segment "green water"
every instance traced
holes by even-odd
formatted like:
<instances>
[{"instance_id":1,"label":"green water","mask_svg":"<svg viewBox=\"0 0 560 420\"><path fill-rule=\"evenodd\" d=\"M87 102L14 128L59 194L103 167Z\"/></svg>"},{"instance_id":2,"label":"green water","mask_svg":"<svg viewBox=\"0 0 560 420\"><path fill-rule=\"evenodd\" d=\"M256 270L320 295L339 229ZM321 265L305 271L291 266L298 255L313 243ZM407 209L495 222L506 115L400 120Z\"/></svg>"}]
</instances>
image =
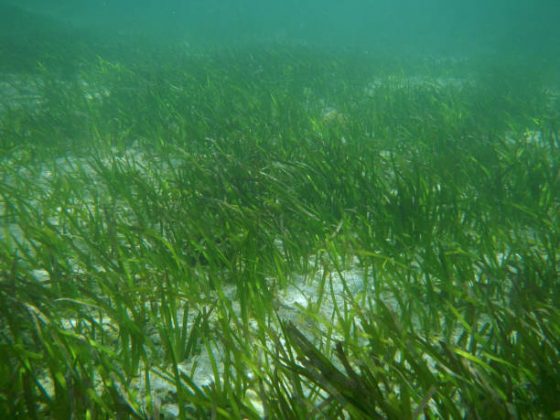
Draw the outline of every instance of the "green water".
<instances>
[{"instance_id":1,"label":"green water","mask_svg":"<svg viewBox=\"0 0 560 420\"><path fill-rule=\"evenodd\" d=\"M0 418L191 418L258 419L559 418L560 381L560 282L560 38L557 34L560 6L554 1L443 2L383 1L48 1L0 2Z\"/></svg>"}]
</instances>

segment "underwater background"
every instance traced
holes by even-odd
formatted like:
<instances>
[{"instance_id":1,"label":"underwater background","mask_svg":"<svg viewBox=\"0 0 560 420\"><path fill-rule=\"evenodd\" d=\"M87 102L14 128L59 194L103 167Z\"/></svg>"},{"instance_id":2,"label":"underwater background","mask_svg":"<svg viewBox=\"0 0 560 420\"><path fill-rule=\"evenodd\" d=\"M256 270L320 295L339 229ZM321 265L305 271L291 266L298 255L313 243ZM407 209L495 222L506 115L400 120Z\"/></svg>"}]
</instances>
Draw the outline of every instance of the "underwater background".
<instances>
[{"instance_id":1,"label":"underwater background","mask_svg":"<svg viewBox=\"0 0 560 420\"><path fill-rule=\"evenodd\" d=\"M426 1L398 0L106 0L0 0L0 418L283 419L560 418L560 34L559 0Z\"/></svg>"},{"instance_id":2,"label":"underwater background","mask_svg":"<svg viewBox=\"0 0 560 420\"><path fill-rule=\"evenodd\" d=\"M63 0L55 1L23 0L11 3L32 13L39 13L68 24L103 32L116 37L125 33L192 43L227 46L242 43L276 42L309 44L315 46L385 51L390 54L410 53L425 54L447 54L492 52L527 53L558 51L557 21L560 10L557 0L531 0L457 1L429 0L421 2L406 0L387 1L375 0L320 1L316 0L288 1L267 0L259 1L243 0L235 1L165 0L158 2L148 0L136 1L113 1Z\"/></svg>"}]
</instances>

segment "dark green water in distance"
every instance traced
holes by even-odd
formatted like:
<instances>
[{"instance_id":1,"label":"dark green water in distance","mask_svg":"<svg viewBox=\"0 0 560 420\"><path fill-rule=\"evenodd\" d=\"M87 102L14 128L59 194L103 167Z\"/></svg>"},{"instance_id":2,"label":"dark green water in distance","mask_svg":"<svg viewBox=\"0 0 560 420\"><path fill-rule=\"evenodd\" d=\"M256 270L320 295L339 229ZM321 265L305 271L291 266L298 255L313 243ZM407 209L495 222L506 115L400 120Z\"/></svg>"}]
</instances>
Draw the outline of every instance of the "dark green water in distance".
<instances>
[{"instance_id":1,"label":"dark green water in distance","mask_svg":"<svg viewBox=\"0 0 560 420\"><path fill-rule=\"evenodd\" d=\"M300 44L388 51L394 54L405 53L421 53L461 55L470 52L495 53L532 53L551 54L559 51L558 21L560 6L556 0L520 0L460 1L428 0L419 2L411 0L348 0L344 1L316 0L234 0L230 1L212 0L167 0L157 1L143 0L133 1L115 0L111 1L71 0L22 0L12 3L31 13L38 13L81 28L94 28L113 36L125 33L132 33L152 37L169 37L195 43L222 45L276 41Z\"/></svg>"}]
</instances>

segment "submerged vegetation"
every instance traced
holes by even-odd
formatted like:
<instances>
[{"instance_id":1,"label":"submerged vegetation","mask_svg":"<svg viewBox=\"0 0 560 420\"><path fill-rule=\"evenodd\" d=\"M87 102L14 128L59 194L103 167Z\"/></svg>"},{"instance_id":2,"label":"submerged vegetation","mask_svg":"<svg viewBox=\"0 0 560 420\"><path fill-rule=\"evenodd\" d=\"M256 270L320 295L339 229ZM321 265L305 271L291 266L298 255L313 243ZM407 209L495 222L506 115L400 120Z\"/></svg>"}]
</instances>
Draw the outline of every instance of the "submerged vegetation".
<instances>
[{"instance_id":1,"label":"submerged vegetation","mask_svg":"<svg viewBox=\"0 0 560 420\"><path fill-rule=\"evenodd\" d=\"M560 107L557 86L526 67L497 68L470 60L391 62L357 54L336 55L299 48L275 47L197 53L171 48L119 59L85 57L68 72L53 71L44 63L23 74L12 73L3 79L0 116L0 412L12 418L161 418L473 418L556 418L560 416L560 282Z\"/></svg>"}]
</instances>

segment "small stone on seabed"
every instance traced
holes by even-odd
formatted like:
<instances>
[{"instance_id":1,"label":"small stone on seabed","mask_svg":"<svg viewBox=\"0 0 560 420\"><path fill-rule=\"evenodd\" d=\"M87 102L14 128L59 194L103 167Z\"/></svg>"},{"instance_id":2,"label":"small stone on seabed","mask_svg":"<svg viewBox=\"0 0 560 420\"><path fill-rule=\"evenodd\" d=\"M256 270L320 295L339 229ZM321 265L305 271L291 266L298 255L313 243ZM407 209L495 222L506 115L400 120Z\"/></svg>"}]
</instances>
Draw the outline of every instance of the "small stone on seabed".
<instances>
[{"instance_id":1,"label":"small stone on seabed","mask_svg":"<svg viewBox=\"0 0 560 420\"><path fill-rule=\"evenodd\" d=\"M35 280L39 282L44 282L50 280L50 276L48 272L44 269L34 269L36 270L32 270L31 274L34 279Z\"/></svg>"}]
</instances>

